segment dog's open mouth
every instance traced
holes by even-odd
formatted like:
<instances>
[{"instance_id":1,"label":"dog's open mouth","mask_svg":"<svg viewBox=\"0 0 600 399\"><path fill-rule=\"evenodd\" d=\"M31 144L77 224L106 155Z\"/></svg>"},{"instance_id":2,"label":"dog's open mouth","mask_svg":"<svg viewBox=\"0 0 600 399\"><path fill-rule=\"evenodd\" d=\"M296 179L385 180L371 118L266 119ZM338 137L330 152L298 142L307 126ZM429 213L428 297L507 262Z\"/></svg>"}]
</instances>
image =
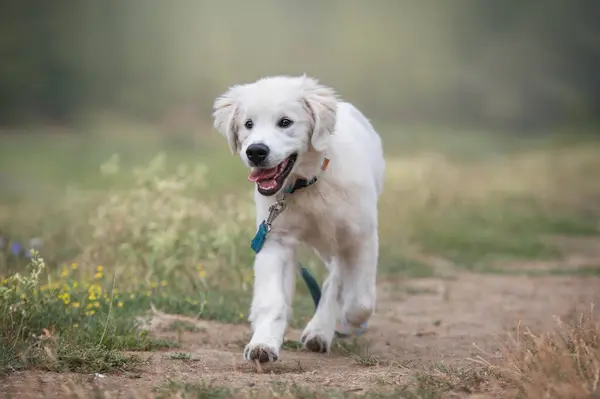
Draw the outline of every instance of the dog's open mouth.
<instances>
[{"instance_id":1,"label":"dog's open mouth","mask_svg":"<svg viewBox=\"0 0 600 399\"><path fill-rule=\"evenodd\" d=\"M291 172L298 155L295 153L288 157L278 165L276 167L267 169L263 168L253 168L248 178L249 181L256 182L259 193L266 196L270 196L276 194L282 187L286 179Z\"/></svg>"}]
</instances>

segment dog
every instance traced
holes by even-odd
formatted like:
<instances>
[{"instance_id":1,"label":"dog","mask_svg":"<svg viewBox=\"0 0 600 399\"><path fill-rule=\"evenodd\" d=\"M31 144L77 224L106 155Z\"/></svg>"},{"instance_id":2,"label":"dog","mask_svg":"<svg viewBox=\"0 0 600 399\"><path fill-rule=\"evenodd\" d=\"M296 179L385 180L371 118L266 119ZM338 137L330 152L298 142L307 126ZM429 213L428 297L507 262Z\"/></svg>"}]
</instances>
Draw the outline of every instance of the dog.
<instances>
[{"instance_id":1,"label":"dog","mask_svg":"<svg viewBox=\"0 0 600 399\"><path fill-rule=\"evenodd\" d=\"M353 331L360 329L374 313L376 302L376 280L379 246L378 223L378 201L383 189L385 166L381 139L367 118L353 105L340 99L335 91L314 78L303 75L264 77L252 83L233 86L215 100L213 108L214 127L226 138L232 154L238 154L250 171L248 180L255 183L256 227L267 235L255 258L253 295L249 317L253 335L244 350L244 359L251 361L267 362L278 360L291 308L295 285L297 248L301 244L311 247L327 267L328 275L322 286L322 296L314 315L300 336L304 347L311 351L325 353L330 351L336 328L340 324Z\"/></svg>"}]
</instances>

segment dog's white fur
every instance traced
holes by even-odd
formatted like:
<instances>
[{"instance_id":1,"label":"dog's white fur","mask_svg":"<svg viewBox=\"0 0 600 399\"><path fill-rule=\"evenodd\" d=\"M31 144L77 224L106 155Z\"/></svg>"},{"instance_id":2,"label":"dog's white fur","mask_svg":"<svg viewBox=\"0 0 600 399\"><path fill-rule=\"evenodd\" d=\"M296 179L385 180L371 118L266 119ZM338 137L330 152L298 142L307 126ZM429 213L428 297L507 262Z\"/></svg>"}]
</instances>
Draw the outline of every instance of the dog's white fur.
<instances>
[{"instance_id":1,"label":"dog's white fur","mask_svg":"<svg viewBox=\"0 0 600 399\"><path fill-rule=\"evenodd\" d=\"M282 342L293 297L297 264L295 252L300 243L308 244L317 252L330 272L323 285L323 294L318 308L302 334L304 345L314 351L330 351L337 321L357 329L374 313L376 298L376 274L378 258L378 200L383 188L385 165L380 137L362 113L350 103L339 101L333 89L322 85L315 79L303 75L299 77L280 76L264 78L250 84L234 86L214 102L214 127L227 138L232 153L238 153L246 165L250 167L245 151L251 143L265 143L271 150L267 159L268 167L274 167L294 152L298 153L298 159L284 187L301 178L310 179L318 174L317 183L286 196L287 208L275 221L263 248L256 256L254 266L254 291L249 320L252 324L253 335L244 352L246 360L277 360ZM256 219L257 227L268 216L269 208L276 200L276 196L262 196L255 188ZM285 130L277 126L278 120L285 115L295 123ZM320 167L325 156L330 160L329 168L320 174ZM255 126L249 131L243 124L251 118Z\"/></svg>"}]
</instances>

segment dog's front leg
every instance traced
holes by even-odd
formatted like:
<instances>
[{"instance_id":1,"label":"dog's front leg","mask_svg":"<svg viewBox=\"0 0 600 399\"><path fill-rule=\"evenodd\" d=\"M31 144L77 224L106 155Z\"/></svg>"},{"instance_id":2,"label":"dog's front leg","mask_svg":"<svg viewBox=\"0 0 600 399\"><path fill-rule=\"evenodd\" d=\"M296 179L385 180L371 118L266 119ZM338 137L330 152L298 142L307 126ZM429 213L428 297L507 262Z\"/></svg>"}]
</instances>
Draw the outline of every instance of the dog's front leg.
<instances>
[{"instance_id":1,"label":"dog's front leg","mask_svg":"<svg viewBox=\"0 0 600 399\"><path fill-rule=\"evenodd\" d=\"M253 334L251 341L244 350L244 356L246 360L265 362L277 360L284 335L291 305L291 297L294 293L286 292L293 288L293 284L286 283L286 279L289 279L289 268L293 268L294 254L293 246L284 244L281 240L271 237L257 255L254 264L254 291L249 320L252 324Z\"/></svg>"}]
</instances>

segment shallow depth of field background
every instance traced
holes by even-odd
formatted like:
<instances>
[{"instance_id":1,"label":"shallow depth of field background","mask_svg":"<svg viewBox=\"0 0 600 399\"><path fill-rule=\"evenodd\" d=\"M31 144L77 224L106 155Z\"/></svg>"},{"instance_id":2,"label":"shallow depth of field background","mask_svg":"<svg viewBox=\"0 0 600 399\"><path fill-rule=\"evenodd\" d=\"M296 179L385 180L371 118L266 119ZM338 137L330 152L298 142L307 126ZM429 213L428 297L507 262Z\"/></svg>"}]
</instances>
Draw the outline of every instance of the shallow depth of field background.
<instances>
[{"instance_id":1,"label":"shallow depth of field background","mask_svg":"<svg viewBox=\"0 0 600 399\"><path fill-rule=\"evenodd\" d=\"M560 238L600 236L600 45L599 12L592 2L530 1L313 1L65 1L4 3L0 17L0 262L2 313L0 317L0 370L7 373L32 367L74 371L119 368L126 362L115 350L166 347L170 343L153 340L133 324L153 304L162 310L226 322L246 322L252 283L250 241L255 231L251 187L240 159L230 155L224 138L211 128L211 102L230 86L274 74L313 75L363 111L382 135L387 162L387 180L380 208L380 280L443 275L446 267L483 273L600 275L600 259L571 266L574 254L558 243ZM299 281L292 325L301 328L313 312L310 298ZM54 358L30 342L30 336L52 325L59 340ZM46 264L40 275L30 276L28 250L34 245ZM322 265L304 253L301 258L322 279Z\"/></svg>"}]
</instances>

